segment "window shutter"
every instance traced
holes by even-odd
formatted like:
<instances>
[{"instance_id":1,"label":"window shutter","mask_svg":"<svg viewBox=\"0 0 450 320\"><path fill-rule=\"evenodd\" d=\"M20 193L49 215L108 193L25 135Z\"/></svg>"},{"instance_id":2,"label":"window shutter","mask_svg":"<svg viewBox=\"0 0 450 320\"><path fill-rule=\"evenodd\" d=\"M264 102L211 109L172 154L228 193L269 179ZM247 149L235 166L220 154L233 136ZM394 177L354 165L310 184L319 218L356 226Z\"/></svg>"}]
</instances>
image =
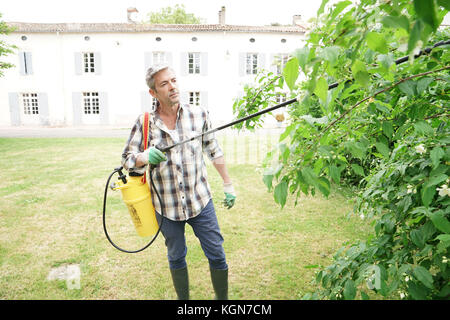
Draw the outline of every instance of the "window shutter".
<instances>
[{"instance_id":1,"label":"window shutter","mask_svg":"<svg viewBox=\"0 0 450 320\"><path fill-rule=\"evenodd\" d=\"M19 98L19 94L14 92L14 93L8 93L9 99L10 115L11 125L15 126L19 126L21 121L20 120L20 113Z\"/></svg>"},{"instance_id":2,"label":"window shutter","mask_svg":"<svg viewBox=\"0 0 450 320\"><path fill-rule=\"evenodd\" d=\"M148 112L152 111L152 98L151 94L147 91L141 91L141 112Z\"/></svg>"},{"instance_id":3,"label":"window shutter","mask_svg":"<svg viewBox=\"0 0 450 320\"><path fill-rule=\"evenodd\" d=\"M145 52L144 55L144 63L145 73L146 73L148 69L149 69L152 64L152 59L153 53L151 52Z\"/></svg>"},{"instance_id":4,"label":"window shutter","mask_svg":"<svg viewBox=\"0 0 450 320\"><path fill-rule=\"evenodd\" d=\"M182 91L180 94L180 103L185 104L189 104L189 92L185 91Z\"/></svg>"},{"instance_id":5,"label":"window shutter","mask_svg":"<svg viewBox=\"0 0 450 320\"><path fill-rule=\"evenodd\" d=\"M258 67L259 71L263 69L265 69L266 62L265 61L265 54L263 53L258 53Z\"/></svg>"},{"instance_id":6,"label":"window shutter","mask_svg":"<svg viewBox=\"0 0 450 320\"><path fill-rule=\"evenodd\" d=\"M72 94L73 114L73 125L79 125L81 124L82 110L82 93L80 92L75 92L73 93Z\"/></svg>"},{"instance_id":7,"label":"window shutter","mask_svg":"<svg viewBox=\"0 0 450 320\"><path fill-rule=\"evenodd\" d=\"M209 105L208 107L208 92L206 91L201 91L200 96L201 105L205 108L208 109Z\"/></svg>"},{"instance_id":8,"label":"window shutter","mask_svg":"<svg viewBox=\"0 0 450 320\"><path fill-rule=\"evenodd\" d=\"M109 123L109 109L108 96L107 92L99 92L99 111L100 123L104 125L108 125Z\"/></svg>"},{"instance_id":9,"label":"window shutter","mask_svg":"<svg viewBox=\"0 0 450 320\"><path fill-rule=\"evenodd\" d=\"M49 114L48 97L47 93L38 93L37 98L38 96L38 106L40 121L41 125L49 125L50 123L49 118Z\"/></svg>"},{"instance_id":10,"label":"window shutter","mask_svg":"<svg viewBox=\"0 0 450 320\"><path fill-rule=\"evenodd\" d=\"M26 66L26 74L29 75L33 74L32 57L32 53L30 52L25 52Z\"/></svg>"},{"instance_id":11,"label":"window shutter","mask_svg":"<svg viewBox=\"0 0 450 320\"><path fill-rule=\"evenodd\" d=\"M186 52L182 52L180 56L180 71L182 76L187 76L188 72L188 53Z\"/></svg>"},{"instance_id":12,"label":"window shutter","mask_svg":"<svg viewBox=\"0 0 450 320\"><path fill-rule=\"evenodd\" d=\"M74 58L75 74L78 75L82 75L83 65L83 60L82 53L80 52L75 52L74 54Z\"/></svg>"},{"instance_id":13,"label":"window shutter","mask_svg":"<svg viewBox=\"0 0 450 320\"><path fill-rule=\"evenodd\" d=\"M25 56L25 52L20 52L18 53L19 57L19 69L20 75L26 75L25 70L25 60L24 62Z\"/></svg>"},{"instance_id":14,"label":"window shutter","mask_svg":"<svg viewBox=\"0 0 450 320\"><path fill-rule=\"evenodd\" d=\"M208 53L204 52L205 53L201 53L201 73L199 73L203 76L207 76L208 74Z\"/></svg>"},{"instance_id":15,"label":"window shutter","mask_svg":"<svg viewBox=\"0 0 450 320\"><path fill-rule=\"evenodd\" d=\"M95 75L101 75L102 73L102 66L101 53L99 52L95 52L94 55L94 65Z\"/></svg>"},{"instance_id":16,"label":"window shutter","mask_svg":"<svg viewBox=\"0 0 450 320\"><path fill-rule=\"evenodd\" d=\"M239 55L239 76L241 77L245 75L245 64L246 54L242 52L240 52Z\"/></svg>"},{"instance_id":17,"label":"window shutter","mask_svg":"<svg viewBox=\"0 0 450 320\"><path fill-rule=\"evenodd\" d=\"M173 56L171 52L165 52L166 58L166 60L170 67L171 66L173 69Z\"/></svg>"}]
</instances>

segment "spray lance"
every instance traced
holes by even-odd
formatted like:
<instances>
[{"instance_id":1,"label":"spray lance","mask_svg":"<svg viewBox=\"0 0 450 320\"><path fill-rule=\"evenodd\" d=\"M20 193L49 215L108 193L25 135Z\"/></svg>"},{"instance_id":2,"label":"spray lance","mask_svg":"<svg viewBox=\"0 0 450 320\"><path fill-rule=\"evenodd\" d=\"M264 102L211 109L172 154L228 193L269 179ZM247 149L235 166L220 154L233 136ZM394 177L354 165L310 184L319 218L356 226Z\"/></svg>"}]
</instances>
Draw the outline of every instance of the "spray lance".
<instances>
[{"instance_id":1,"label":"spray lance","mask_svg":"<svg viewBox=\"0 0 450 320\"><path fill-rule=\"evenodd\" d=\"M164 212L161 212L161 222L157 222L155 211L151 199L150 187L144 175L140 175L130 172L128 176L122 173L123 167L116 167L108 178L105 188L103 203L103 226L105 234L109 242L117 249L123 252L130 253L136 253L144 250L150 246L155 240L159 234L163 223ZM106 225L106 206L108 189L115 190L121 190L123 200L127 206L131 217L138 235L142 237L153 236L149 243L137 250L125 250L113 242L108 233ZM171 149L207 135L211 134L245 121L250 119L300 101L300 97L297 97L271 107L270 107L210 130L169 146L158 149L163 152L167 152ZM428 54L435 48L441 46L450 44L450 40L438 42L431 47L421 51L413 57L417 58L424 54ZM152 173L154 166L151 165L149 171L149 177L154 191L160 203L162 203L159 195L153 181ZM144 128L144 146L147 146L148 130L148 112L144 117L144 123L147 124ZM409 56L405 56L395 61L396 66L409 60ZM117 181L110 184L111 179L116 173L119 175ZM338 87L338 83L334 83L328 86L328 90ZM351 80L346 81L351 83Z\"/></svg>"}]
</instances>

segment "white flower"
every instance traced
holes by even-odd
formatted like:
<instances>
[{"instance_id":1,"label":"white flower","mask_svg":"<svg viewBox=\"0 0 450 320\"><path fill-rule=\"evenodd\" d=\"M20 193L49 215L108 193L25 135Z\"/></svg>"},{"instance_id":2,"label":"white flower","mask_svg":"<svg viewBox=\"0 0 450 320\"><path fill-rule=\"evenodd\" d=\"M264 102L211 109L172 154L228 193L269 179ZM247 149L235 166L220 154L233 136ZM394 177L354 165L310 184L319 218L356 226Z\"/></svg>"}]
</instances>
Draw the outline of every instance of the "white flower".
<instances>
[{"instance_id":1,"label":"white flower","mask_svg":"<svg viewBox=\"0 0 450 320\"><path fill-rule=\"evenodd\" d=\"M405 278L405 282L408 282L410 279L407 275Z\"/></svg>"},{"instance_id":2,"label":"white flower","mask_svg":"<svg viewBox=\"0 0 450 320\"><path fill-rule=\"evenodd\" d=\"M411 185L408 185L407 188L407 192L408 194L413 193L414 189L415 188Z\"/></svg>"},{"instance_id":3,"label":"white flower","mask_svg":"<svg viewBox=\"0 0 450 320\"><path fill-rule=\"evenodd\" d=\"M402 292L400 292L400 298L403 299L405 298L405 294Z\"/></svg>"},{"instance_id":4,"label":"white flower","mask_svg":"<svg viewBox=\"0 0 450 320\"><path fill-rule=\"evenodd\" d=\"M447 195L448 196L450 196L450 188L448 188L448 186L444 184L444 185L440 186L442 187L440 188L435 189L439 192L439 195L443 197Z\"/></svg>"},{"instance_id":5,"label":"white flower","mask_svg":"<svg viewBox=\"0 0 450 320\"><path fill-rule=\"evenodd\" d=\"M443 256L442 259L442 263L446 264L447 262L448 264L449 260L446 256Z\"/></svg>"},{"instance_id":6,"label":"white flower","mask_svg":"<svg viewBox=\"0 0 450 320\"><path fill-rule=\"evenodd\" d=\"M423 144L421 144L415 147L416 152L420 154L424 154L426 151L426 149Z\"/></svg>"}]
</instances>

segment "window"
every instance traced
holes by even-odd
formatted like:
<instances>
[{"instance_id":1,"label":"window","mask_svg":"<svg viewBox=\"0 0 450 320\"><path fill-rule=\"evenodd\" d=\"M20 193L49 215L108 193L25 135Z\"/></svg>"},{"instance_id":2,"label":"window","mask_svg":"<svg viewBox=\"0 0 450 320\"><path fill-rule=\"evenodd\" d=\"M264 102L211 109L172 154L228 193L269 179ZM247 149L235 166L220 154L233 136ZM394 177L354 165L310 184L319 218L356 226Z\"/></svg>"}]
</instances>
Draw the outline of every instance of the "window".
<instances>
[{"instance_id":1,"label":"window","mask_svg":"<svg viewBox=\"0 0 450 320\"><path fill-rule=\"evenodd\" d=\"M84 114L99 114L99 96L98 92L83 92L84 112Z\"/></svg>"},{"instance_id":2,"label":"window","mask_svg":"<svg viewBox=\"0 0 450 320\"><path fill-rule=\"evenodd\" d=\"M277 69L277 74L280 75L283 73L284 68L290 57L289 54L281 53L275 57L275 62Z\"/></svg>"},{"instance_id":3,"label":"window","mask_svg":"<svg viewBox=\"0 0 450 320\"><path fill-rule=\"evenodd\" d=\"M95 64L94 53L92 52L86 52L88 53L83 53L83 67L84 73L95 73Z\"/></svg>"},{"instance_id":4,"label":"window","mask_svg":"<svg viewBox=\"0 0 450 320\"><path fill-rule=\"evenodd\" d=\"M38 98L37 93L23 93L21 94L23 109L23 113L26 115L35 115L39 114Z\"/></svg>"},{"instance_id":5,"label":"window","mask_svg":"<svg viewBox=\"0 0 450 320\"><path fill-rule=\"evenodd\" d=\"M189 92L189 104L191 105L200 106L201 104L200 92Z\"/></svg>"},{"instance_id":6,"label":"window","mask_svg":"<svg viewBox=\"0 0 450 320\"><path fill-rule=\"evenodd\" d=\"M253 74L257 74L258 58L258 54L256 53L247 53L246 58L246 74L249 75Z\"/></svg>"},{"instance_id":7,"label":"window","mask_svg":"<svg viewBox=\"0 0 450 320\"><path fill-rule=\"evenodd\" d=\"M166 54L163 52L153 52L152 58L153 58L152 60L154 64L159 64L167 62L166 58Z\"/></svg>"},{"instance_id":8,"label":"window","mask_svg":"<svg viewBox=\"0 0 450 320\"><path fill-rule=\"evenodd\" d=\"M200 74L200 53L196 52L197 53L188 53L188 73L191 74Z\"/></svg>"}]
</instances>

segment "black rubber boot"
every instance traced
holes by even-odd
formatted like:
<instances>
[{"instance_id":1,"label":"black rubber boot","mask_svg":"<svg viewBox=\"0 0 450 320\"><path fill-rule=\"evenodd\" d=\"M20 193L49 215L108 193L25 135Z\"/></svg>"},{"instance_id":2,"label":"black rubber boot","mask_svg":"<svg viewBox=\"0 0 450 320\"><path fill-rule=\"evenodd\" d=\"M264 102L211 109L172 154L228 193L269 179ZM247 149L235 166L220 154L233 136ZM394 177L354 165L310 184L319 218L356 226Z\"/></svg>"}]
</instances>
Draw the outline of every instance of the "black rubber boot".
<instances>
[{"instance_id":1,"label":"black rubber boot","mask_svg":"<svg viewBox=\"0 0 450 320\"><path fill-rule=\"evenodd\" d=\"M212 284L215 292L216 297L216 300L228 300L228 269L214 269L210 267L210 271Z\"/></svg>"},{"instance_id":2,"label":"black rubber boot","mask_svg":"<svg viewBox=\"0 0 450 320\"><path fill-rule=\"evenodd\" d=\"M174 287L179 300L189 300L189 285L188 272L187 267L183 267L185 268L177 269L170 269Z\"/></svg>"}]
</instances>

